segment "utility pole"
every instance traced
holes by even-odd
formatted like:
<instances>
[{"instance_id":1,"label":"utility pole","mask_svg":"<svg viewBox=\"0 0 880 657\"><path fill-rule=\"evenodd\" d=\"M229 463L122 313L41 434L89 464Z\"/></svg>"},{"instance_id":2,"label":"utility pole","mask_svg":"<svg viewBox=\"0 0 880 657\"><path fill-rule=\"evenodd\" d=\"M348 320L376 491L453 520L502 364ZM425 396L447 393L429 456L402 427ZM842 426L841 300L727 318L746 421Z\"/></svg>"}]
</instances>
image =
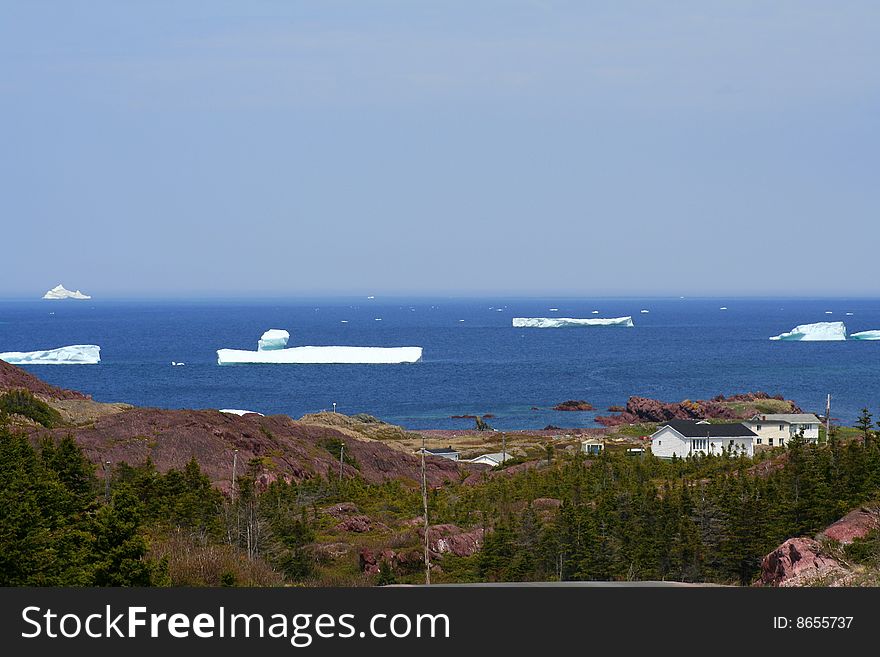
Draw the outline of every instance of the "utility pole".
<instances>
[{"instance_id":1,"label":"utility pole","mask_svg":"<svg viewBox=\"0 0 880 657\"><path fill-rule=\"evenodd\" d=\"M233 503L235 501L236 487L236 479L237 459L238 451L236 448L234 451L233 465L232 474L232 490L231 495Z\"/></svg>"},{"instance_id":2,"label":"utility pole","mask_svg":"<svg viewBox=\"0 0 880 657\"><path fill-rule=\"evenodd\" d=\"M344 453L344 446L345 446L344 442L341 442L340 451L340 463L339 478L341 484L343 477L343 465L344 461L343 457Z\"/></svg>"},{"instance_id":3,"label":"utility pole","mask_svg":"<svg viewBox=\"0 0 880 657\"><path fill-rule=\"evenodd\" d=\"M825 420L826 424L826 443L830 442L831 435L830 432L830 417L831 399L831 395L827 395Z\"/></svg>"},{"instance_id":4,"label":"utility pole","mask_svg":"<svg viewBox=\"0 0 880 657\"><path fill-rule=\"evenodd\" d=\"M425 437L422 433L421 464L421 475L423 508L424 518L424 555L425 569L426 585L430 585L430 571L431 565L430 561L429 540L429 527L428 514L427 491L426 476L425 453Z\"/></svg>"},{"instance_id":5,"label":"utility pole","mask_svg":"<svg viewBox=\"0 0 880 657\"><path fill-rule=\"evenodd\" d=\"M506 451L506 435L503 431L502 434L502 464L506 462L507 458Z\"/></svg>"}]
</instances>

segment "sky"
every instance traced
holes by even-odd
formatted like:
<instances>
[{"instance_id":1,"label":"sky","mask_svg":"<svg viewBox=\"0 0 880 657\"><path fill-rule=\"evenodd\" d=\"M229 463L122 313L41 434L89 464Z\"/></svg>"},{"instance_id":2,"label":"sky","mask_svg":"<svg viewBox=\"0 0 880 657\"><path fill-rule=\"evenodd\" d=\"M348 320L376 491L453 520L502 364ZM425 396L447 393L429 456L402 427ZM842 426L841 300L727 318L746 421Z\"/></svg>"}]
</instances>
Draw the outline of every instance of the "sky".
<instances>
[{"instance_id":1,"label":"sky","mask_svg":"<svg viewBox=\"0 0 880 657\"><path fill-rule=\"evenodd\" d=\"M386 295L652 296L681 295L877 296L880 203L880 3L851 1L515 1L157 1L137 3L11 0L0 11L0 297L37 297L60 282L98 297Z\"/></svg>"}]
</instances>

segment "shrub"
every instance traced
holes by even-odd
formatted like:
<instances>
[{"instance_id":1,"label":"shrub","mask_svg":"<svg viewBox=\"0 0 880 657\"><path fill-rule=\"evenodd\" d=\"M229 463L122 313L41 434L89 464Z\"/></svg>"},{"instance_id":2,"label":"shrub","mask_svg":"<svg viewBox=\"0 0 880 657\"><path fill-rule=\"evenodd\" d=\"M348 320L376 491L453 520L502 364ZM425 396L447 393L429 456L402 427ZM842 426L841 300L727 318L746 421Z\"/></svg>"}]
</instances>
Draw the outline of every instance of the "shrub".
<instances>
[{"instance_id":1,"label":"shrub","mask_svg":"<svg viewBox=\"0 0 880 657\"><path fill-rule=\"evenodd\" d=\"M25 390L11 390L0 396L0 413L22 415L47 428L51 428L61 423L61 418L60 414L43 401L38 399L31 393Z\"/></svg>"}]
</instances>

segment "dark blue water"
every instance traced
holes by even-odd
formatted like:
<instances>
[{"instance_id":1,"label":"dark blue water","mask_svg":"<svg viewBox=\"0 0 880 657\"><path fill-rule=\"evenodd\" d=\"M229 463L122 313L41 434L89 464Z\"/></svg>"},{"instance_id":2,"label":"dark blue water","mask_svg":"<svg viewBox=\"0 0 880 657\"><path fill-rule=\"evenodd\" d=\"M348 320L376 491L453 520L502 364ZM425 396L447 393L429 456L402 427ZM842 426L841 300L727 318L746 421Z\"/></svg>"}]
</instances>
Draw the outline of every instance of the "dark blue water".
<instances>
[{"instance_id":1,"label":"dark blue water","mask_svg":"<svg viewBox=\"0 0 880 657\"><path fill-rule=\"evenodd\" d=\"M297 416L337 405L340 413L366 412L411 428L466 428L472 421L450 419L452 415L493 413L492 425L506 429L593 425L594 413L552 412L553 404L569 399L588 399L602 415L610 404L623 404L631 394L670 400L706 398L722 393L762 390L792 398L808 411L822 411L826 393L833 394L833 415L850 424L864 405L880 411L880 342L771 342L767 338L807 322L844 320L850 332L880 328L880 300L630 299L482 299L357 299L239 302L0 301L0 351L26 351L75 344L100 344L103 363L96 366L31 366L27 369L50 383L87 392L96 399L168 408L238 408ZM347 365L217 366L215 350L224 347L254 349L263 330L282 327L291 331L291 345L330 345L423 346L424 361L409 365ZM513 329L510 318L517 316L610 317L632 314L636 328ZM185 361L186 367L171 367L171 361Z\"/></svg>"}]
</instances>

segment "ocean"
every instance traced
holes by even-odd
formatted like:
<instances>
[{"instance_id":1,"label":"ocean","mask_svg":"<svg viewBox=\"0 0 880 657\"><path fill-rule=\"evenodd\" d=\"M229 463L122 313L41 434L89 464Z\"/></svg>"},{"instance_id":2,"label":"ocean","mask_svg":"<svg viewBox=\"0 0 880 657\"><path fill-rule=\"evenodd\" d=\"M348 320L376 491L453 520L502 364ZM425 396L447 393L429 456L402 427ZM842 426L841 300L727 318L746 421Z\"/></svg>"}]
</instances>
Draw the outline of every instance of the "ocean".
<instances>
[{"instance_id":1,"label":"ocean","mask_svg":"<svg viewBox=\"0 0 880 657\"><path fill-rule=\"evenodd\" d=\"M27 366L28 370L50 383L91 394L96 400L165 408L233 408L297 416L334 407L345 414L368 413L411 429L465 429L473 426L473 419L453 419L454 415L495 415L488 422L502 430L595 426L594 417L636 395L675 401L758 390L793 398L806 412L824 411L826 393L832 395L832 416L849 425L865 405L880 417L880 342L775 342L767 339L803 323L844 320L850 333L880 328L880 299L743 299L671 298L424 299L360 298L228 301L0 301L0 352L37 350L76 344L100 344L102 363L94 366ZM217 348L255 349L260 335L269 328L288 329L291 345L423 346L423 361L407 365L216 365ZM512 317L613 317L632 315L635 328L514 329ZM595 405L596 412L557 412L551 407L567 399L584 399Z\"/></svg>"}]
</instances>

